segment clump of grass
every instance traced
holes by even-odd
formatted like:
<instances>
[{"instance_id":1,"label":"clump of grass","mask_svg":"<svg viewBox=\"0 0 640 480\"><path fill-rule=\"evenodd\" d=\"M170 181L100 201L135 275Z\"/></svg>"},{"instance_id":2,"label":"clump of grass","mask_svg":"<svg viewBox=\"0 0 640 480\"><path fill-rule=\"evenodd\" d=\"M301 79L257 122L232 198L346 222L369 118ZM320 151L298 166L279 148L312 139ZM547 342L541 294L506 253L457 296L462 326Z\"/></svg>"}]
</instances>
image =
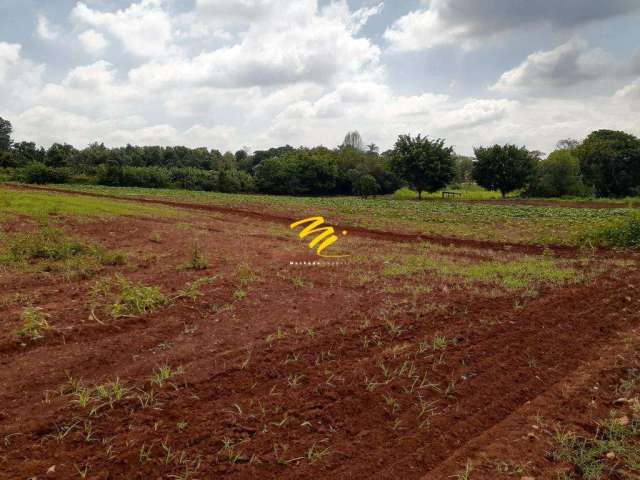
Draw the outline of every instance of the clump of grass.
<instances>
[{"instance_id":1,"label":"clump of grass","mask_svg":"<svg viewBox=\"0 0 640 480\"><path fill-rule=\"evenodd\" d=\"M242 263L238 265L236 272L238 280L239 285L242 289L247 286L258 278L258 276L254 270L253 270L249 264L246 263Z\"/></svg>"},{"instance_id":2,"label":"clump of grass","mask_svg":"<svg viewBox=\"0 0 640 480\"><path fill-rule=\"evenodd\" d=\"M597 229L582 236L581 243L587 245L596 246L615 247L636 249L640 248L640 214L635 212L622 218L616 219Z\"/></svg>"},{"instance_id":3,"label":"clump of grass","mask_svg":"<svg viewBox=\"0 0 640 480\"><path fill-rule=\"evenodd\" d=\"M184 269L193 270L203 270L207 269L209 265L207 260L199 245L194 245L192 248L191 255L189 259L183 266Z\"/></svg>"},{"instance_id":4,"label":"clump of grass","mask_svg":"<svg viewBox=\"0 0 640 480\"><path fill-rule=\"evenodd\" d=\"M113 278L108 278L102 279L95 283L90 293L91 306L93 311L100 307L106 307L113 318L130 317L138 316L154 312L161 306L169 302L167 297L156 287L133 282L118 274Z\"/></svg>"},{"instance_id":5,"label":"clump of grass","mask_svg":"<svg viewBox=\"0 0 640 480\"><path fill-rule=\"evenodd\" d=\"M153 374L151 378L151 384L156 385L161 389L165 384L167 382L174 377L183 373L183 369L180 367L176 369L172 368L169 364L164 364L156 370Z\"/></svg>"},{"instance_id":6,"label":"clump of grass","mask_svg":"<svg viewBox=\"0 0 640 480\"><path fill-rule=\"evenodd\" d=\"M434 250L428 255L420 254L401 257L399 262L388 265L383 271L384 275L393 277L400 276L408 276L428 272L433 272L443 277L448 277L470 283L496 284L507 290L518 290L530 288L544 284L562 285L578 281L582 278L581 273L570 265L552 258L524 257L512 260L485 260L474 262L463 260L454 260Z\"/></svg>"},{"instance_id":7,"label":"clump of grass","mask_svg":"<svg viewBox=\"0 0 640 480\"><path fill-rule=\"evenodd\" d=\"M43 338L45 334L45 332L51 329L51 327L47 320L47 315L43 313L41 309L37 308L26 308L21 315L22 327L17 333L18 338L27 338L34 341Z\"/></svg>"},{"instance_id":8,"label":"clump of grass","mask_svg":"<svg viewBox=\"0 0 640 480\"><path fill-rule=\"evenodd\" d=\"M567 462L574 466L575 473L587 479L596 480L606 478L627 478L627 473L640 474L640 450L638 446L640 438L640 420L636 418L628 422L622 422L612 413L609 418L600 424L594 437L588 438L569 433L561 432L556 433L555 439L559 445L553 456L558 460ZM614 463L607 458L607 454L613 454Z\"/></svg>"},{"instance_id":9,"label":"clump of grass","mask_svg":"<svg viewBox=\"0 0 640 480\"><path fill-rule=\"evenodd\" d=\"M204 277L196 280L192 282L186 284L184 289L180 290L173 299L186 298L193 300L203 295L201 288L203 285L212 283L216 278L215 276L211 277Z\"/></svg>"},{"instance_id":10,"label":"clump of grass","mask_svg":"<svg viewBox=\"0 0 640 480\"><path fill-rule=\"evenodd\" d=\"M52 260L56 261L67 260L79 255L85 254L89 252L89 247L81 242L66 235L58 229L46 227L35 233L22 233L13 235L7 239L0 255L0 263L23 263L38 260Z\"/></svg>"}]
</instances>

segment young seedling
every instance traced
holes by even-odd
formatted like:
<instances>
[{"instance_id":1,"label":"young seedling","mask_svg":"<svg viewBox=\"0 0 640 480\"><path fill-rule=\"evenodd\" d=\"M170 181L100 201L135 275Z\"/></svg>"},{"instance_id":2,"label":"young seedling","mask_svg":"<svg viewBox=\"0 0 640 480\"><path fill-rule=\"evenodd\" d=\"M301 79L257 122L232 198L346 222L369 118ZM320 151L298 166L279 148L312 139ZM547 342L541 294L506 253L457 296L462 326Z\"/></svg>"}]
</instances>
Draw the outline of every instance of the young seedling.
<instances>
[{"instance_id":1,"label":"young seedling","mask_svg":"<svg viewBox=\"0 0 640 480\"><path fill-rule=\"evenodd\" d=\"M27 338L33 341L43 338L46 332L50 330L51 327L47 320L48 315L44 314L40 308L30 308L25 309L21 315L22 327L16 334L18 338Z\"/></svg>"}]
</instances>

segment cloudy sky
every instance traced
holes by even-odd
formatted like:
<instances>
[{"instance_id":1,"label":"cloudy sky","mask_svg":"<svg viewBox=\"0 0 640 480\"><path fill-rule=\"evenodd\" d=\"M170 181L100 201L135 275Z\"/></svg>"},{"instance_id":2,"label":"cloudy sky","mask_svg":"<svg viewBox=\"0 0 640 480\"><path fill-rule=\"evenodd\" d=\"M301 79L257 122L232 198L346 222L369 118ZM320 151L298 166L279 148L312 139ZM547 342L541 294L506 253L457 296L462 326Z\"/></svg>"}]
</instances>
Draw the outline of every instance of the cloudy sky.
<instances>
[{"instance_id":1,"label":"cloudy sky","mask_svg":"<svg viewBox=\"0 0 640 480\"><path fill-rule=\"evenodd\" d=\"M366 142L390 148L400 132L446 138L461 153L470 153L475 145L510 142L549 152L560 138L582 138L597 128L621 129L640 135L640 28L640 0L247 0L0 0L0 116L13 122L15 140L31 140L45 146L57 141L82 147L96 140L112 146L127 144L178 144L235 150L246 146L253 150L283 144L336 146L348 130L358 129Z\"/></svg>"}]
</instances>

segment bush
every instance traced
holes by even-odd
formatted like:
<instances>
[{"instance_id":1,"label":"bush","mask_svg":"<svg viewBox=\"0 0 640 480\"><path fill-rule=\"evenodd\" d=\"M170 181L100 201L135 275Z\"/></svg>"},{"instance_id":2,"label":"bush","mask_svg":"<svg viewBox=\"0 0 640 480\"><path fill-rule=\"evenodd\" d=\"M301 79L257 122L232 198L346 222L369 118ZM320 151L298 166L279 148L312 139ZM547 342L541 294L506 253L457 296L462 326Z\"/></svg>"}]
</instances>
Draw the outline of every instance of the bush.
<instances>
[{"instance_id":1,"label":"bush","mask_svg":"<svg viewBox=\"0 0 640 480\"><path fill-rule=\"evenodd\" d=\"M188 167L186 168L174 168L170 170L171 180L172 184L177 188L189 190L214 191L218 189L218 173L210 171Z\"/></svg>"},{"instance_id":2,"label":"bush","mask_svg":"<svg viewBox=\"0 0 640 480\"><path fill-rule=\"evenodd\" d=\"M353 193L360 196L365 198L369 196L374 195L379 191L379 186L375 178L371 175L365 174L356 177L353 182Z\"/></svg>"},{"instance_id":3,"label":"bush","mask_svg":"<svg viewBox=\"0 0 640 480\"><path fill-rule=\"evenodd\" d=\"M56 184L67 183L69 179L69 172L63 168L58 168L48 167L42 163L38 162L33 162L17 171L17 179L25 183L34 184L48 184L52 183Z\"/></svg>"},{"instance_id":4,"label":"bush","mask_svg":"<svg viewBox=\"0 0 640 480\"><path fill-rule=\"evenodd\" d=\"M621 219L618 219L603 227L589 234L582 238L583 243L598 246L616 247L637 249L640 248L640 213L635 212Z\"/></svg>"},{"instance_id":5,"label":"bush","mask_svg":"<svg viewBox=\"0 0 640 480\"><path fill-rule=\"evenodd\" d=\"M539 162L535 176L530 187L526 193L527 196L544 197L556 197L571 196L575 197L588 196L592 191L583 183L580 168L579 160L568 150L556 150L550 154L548 158Z\"/></svg>"},{"instance_id":6,"label":"bush","mask_svg":"<svg viewBox=\"0 0 640 480\"><path fill-rule=\"evenodd\" d=\"M338 180L338 172L336 154L325 148L320 147L315 149L299 149L281 156L265 160L255 168L256 185L260 193L298 195L326 195L335 193Z\"/></svg>"},{"instance_id":7,"label":"bush","mask_svg":"<svg viewBox=\"0 0 640 480\"><path fill-rule=\"evenodd\" d=\"M168 188L171 184L171 176L168 169L160 167L124 167L122 170L122 179L121 186L132 187L155 188Z\"/></svg>"}]
</instances>

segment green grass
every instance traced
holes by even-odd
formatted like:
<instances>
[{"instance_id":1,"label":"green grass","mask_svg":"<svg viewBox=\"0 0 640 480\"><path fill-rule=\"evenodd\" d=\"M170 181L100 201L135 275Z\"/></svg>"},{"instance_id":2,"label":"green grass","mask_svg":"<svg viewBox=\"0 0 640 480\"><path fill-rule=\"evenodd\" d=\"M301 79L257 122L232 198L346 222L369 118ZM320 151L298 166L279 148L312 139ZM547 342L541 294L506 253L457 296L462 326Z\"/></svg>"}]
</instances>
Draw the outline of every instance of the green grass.
<instances>
[{"instance_id":1,"label":"green grass","mask_svg":"<svg viewBox=\"0 0 640 480\"><path fill-rule=\"evenodd\" d=\"M615 220L590 232L586 233L583 238L584 242L588 245L627 248L640 249L640 213L634 212L624 217Z\"/></svg>"},{"instance_id":2,"label":"green grass","mask_svg":"<svg viewBox=\"0 0 640 480\"><path fill-rule=\"evenodd\" d=\"M612 415L608 419L601 423L595 435L589 438L568 433L556 433L556 440L558 447L553 456L558 460L570 463L579 477L569 474L565 478L583 478L589 480L598 480L608 478L636 478L640 472L640 420L634 418L625 425ZM608 459L606 454L613 454L613 459Z\"/></svg>"},{"instance_id":3,"label":"green grass","mask_svg":"<svg viewBox=\"0 0 640 480\"><path fill-rule=\"evenodd\" d=\"M99 245L86 243L67 235L59 229L48 226L44 226L34 232L26 233L19 233L7 235L0 233L0 265L24 271L62 272L68 280L76 276L87 278L95 274L105 266L123 265L127 262L124 253L110 251Z\"/></svg>"},{"instance_id":4,"label":"green grass","mask_svg":"<svg viewBox=\"0 0 640 480\"><path fill-rule=\"evenodd\" d=\"M126 215L174 217L179 215L179 211L166 207L131 203L115 200L69 195L58 193L20 191L0 188L0 221L5 220L13 216L20 215L42 220L57 216L104 217L122 216Z\"/></svg>"},{"instance_id":5,"label":"green grass","mask_svg":"<svg viewBox=\"0 0 640 480\"><path fill-rule=\"evenodd\" d=\"M26 338L34 341L43 338L46 332L51 329L51 327L47 320L47 315L43 313L41 309L29 307L25 309L21 315L22 327L15 335L19 338Z\"/></svg>"},{"instance_id":6,"label":"green grass","mask_svg":"<svg viewBox=\"0 0 640 480\"><path fill-rule=\"evenodd\" d=\"M79 191L117 195L124 198L136 196L254 210L296 218L321 215L331 224L342 223L361 227L453 237L541 244L580 245L585 233L604 227L628 215L630 211L621 204L621 208L598 209L517 205L501 205L429 199L421 202L397 200L390 198L363 199L351 197L323 197L319 198L233 194L176 190L83 186L79 187L63 186Z\"/></svg>"},{"instance_id":7,"label":"green grass","mask_svg":"<svg viewBox=\"0 0 640 480\"><path fill-rule=\"evenodd\" d=\"M163 294L158 287L145 285L133 282L120 275L110 278L105 278L96 282L90 291L90 301L93 312L98 308L105 308L113 318L134 317L154 312L160 307L168 303L169 299Z\"/></svg>"},{"instance_id":8,"label":"green grass","mask_svg":"<svg viewBox=\"0 0 640 480\"><path fill-rule=\"evenodd\" d=\"M421 197L424 199L442 199L442 191L453 192L461 195L455 199L470 200L497 200L502 198L500 192L494 192L486 190L485 189L474 184L465 184L458 188L448 188L433 193L423 192ZM396 191L392 196L393 199L398 200L418 200L418 193L406 187L404 187Z\"/></svg>"},{"instance_id":9,"label":"green grass","mask_svg":"<svg viewBox=\"0 0 640 480\"><path fill-rule=\"evenodd\" d=\"M582 276L575 268L550 258L544 258L524 256L516 259L484 260L469 261L462 259L456 259L444 254L455 255L455 253L429 244L424 244L421 252L416 254L392 257L383 271L384 275L392 277L401 276L410 276L421 273L430 272L445 277L462 280L467 283L477 283L496 284L508 290L520 290L544 284L551 284L560 285L579 280Z\"/></svg>"}]
</instances>

